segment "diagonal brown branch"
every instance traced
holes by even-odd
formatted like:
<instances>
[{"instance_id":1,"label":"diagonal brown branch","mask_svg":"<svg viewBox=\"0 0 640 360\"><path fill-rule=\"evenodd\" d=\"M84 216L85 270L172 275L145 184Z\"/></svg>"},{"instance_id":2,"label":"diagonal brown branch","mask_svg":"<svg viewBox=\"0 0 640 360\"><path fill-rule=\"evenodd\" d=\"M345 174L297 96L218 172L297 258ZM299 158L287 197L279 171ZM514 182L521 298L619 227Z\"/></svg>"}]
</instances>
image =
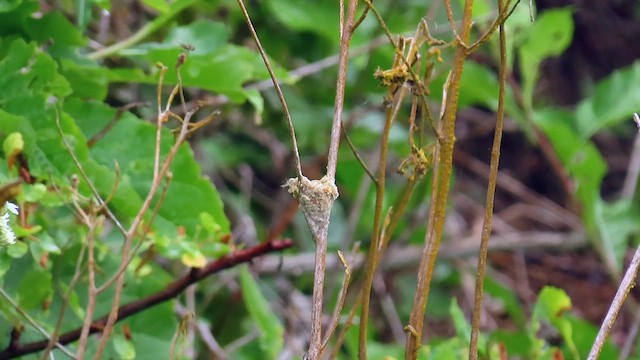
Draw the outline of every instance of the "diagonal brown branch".
<instances>
[{"instance_id":1,"label":"diagonal brown branch","mask_svg":"<svg viewBox=\"0 0 640 360\"><path fill-rule=\"evenodd\" d=\"M217 260L211 262L202 269L192 268L188 274L167 285L164 289L145 298L122 306L118 310L117 322L168 300L175 298L189 286L200 281L213 274L245 262L249 262L258 257L268 253L280 251L289 248L293 245L293 240L288 240L269 241L248 249L238 250ZM12 343L10 347L0 352L0 360L10 359L29 354L45 349L48 343L47 339L40 341L26 344ZM64 345L79 339L81 331L80 327L61 335L58 339L58 343ZM108 316L103 316L93 322L90 330L90 334L101 332L107 322Z\"/></svg>"}]
</instances>

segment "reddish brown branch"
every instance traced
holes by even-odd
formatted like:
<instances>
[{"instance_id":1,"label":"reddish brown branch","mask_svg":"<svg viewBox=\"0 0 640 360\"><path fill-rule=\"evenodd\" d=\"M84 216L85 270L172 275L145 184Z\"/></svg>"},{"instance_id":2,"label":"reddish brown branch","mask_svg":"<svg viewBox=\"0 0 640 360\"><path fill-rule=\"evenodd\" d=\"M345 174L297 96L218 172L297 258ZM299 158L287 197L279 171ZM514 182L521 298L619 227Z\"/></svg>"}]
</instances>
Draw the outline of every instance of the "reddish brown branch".
<instances>
[{"instance_id":1,"label":"reddish brown branch","mask_svg":"<svg viewBox=\"0 0 640 360\"><path fill-rule=\"evenodd\" d=\"M286 249L294 245L290 239L269 241L251 248L239 250L210 263L201 269L193 268L189 273L170 284L164 289L143 299L121 306L118 312L118 321L122 320L161 303L176 297L189 286L215 273L242 263L248 262L261 255ZM8 348L0 353L0 360L9 359L43 350L47 347L49 340L45 339L40 341L22 345L13 340ZM78 328L62 335L58 338L58 342L63 345L70 343L79 339L82 328ZM91 334L99 332L103 329L107 321L108 316L103 316L92 323L90 331Z\"/></svg>"}]
</instances>

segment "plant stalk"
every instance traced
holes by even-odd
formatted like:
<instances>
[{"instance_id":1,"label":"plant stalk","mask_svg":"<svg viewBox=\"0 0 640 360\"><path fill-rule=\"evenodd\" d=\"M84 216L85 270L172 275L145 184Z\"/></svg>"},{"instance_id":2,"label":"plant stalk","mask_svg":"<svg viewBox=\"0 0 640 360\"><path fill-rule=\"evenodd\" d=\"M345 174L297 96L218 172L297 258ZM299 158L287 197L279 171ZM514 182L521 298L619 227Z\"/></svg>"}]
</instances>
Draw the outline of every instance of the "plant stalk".
<instances>
[{"instance_id":1,"label":"plant stalk","mask_svg":"<svg viewBox=\"0 0 640 360\"><path fill-rule=\"evenodd\" d=\"M458 42L454 58L454 62L449 84L446 90L445 106L440 130L441 138L437 143L435 151L437 162L433 177L432 200L428 230L425 237L426 244L423 250L418 276L418 281L409 323L407 327L408 332L406 344L405 360L417 360L418 350L421 343L425 309L436 259L438 252L443 230L452 170L452 160L455 141L455 124L460 84L464 63L468 54L466 47ZM466 0L463 13L461 36L462 42L468 42L471 26L473 0Z\"/></svg>"}]
</instances>

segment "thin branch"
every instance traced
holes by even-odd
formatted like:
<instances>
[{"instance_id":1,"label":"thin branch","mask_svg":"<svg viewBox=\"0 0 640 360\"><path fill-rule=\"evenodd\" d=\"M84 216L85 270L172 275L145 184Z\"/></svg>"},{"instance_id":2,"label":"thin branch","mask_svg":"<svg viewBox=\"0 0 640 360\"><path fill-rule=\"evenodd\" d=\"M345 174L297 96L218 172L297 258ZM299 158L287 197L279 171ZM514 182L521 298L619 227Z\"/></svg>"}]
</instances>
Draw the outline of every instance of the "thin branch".
<instances>
[{"instance_id":1,"label":"thin branch","mask_svg":"<svg viewBox=\"0 0 640 360\"><path fill-rule=\"evenodd\" d=\"M211 262L201 269L192 268L188 274L167 285L164 289L144 298L122 306L118 310L118 322L168 300L175 298L189 286L198 282L213 274L235 266L239 264L249 262L256 258L268 253L281 251L293 246L293 240L277 240L263 243L254 247L236 251L217 260ZM10 359L42 350L47 347L48 339L26 344L14 344L0 353L0 360ZM58 344L65 345L79 339L81 329L75 329L60 336ZM101 332L107 322L108 316L104 316L92 322L90 332L92 334Z\"/></svg>"},{"instance_id":2,"label":"thin branch","mask_svg":"<svg viewBox=\"0 0 640 360\"><path fill-rule=\"evenodd\" d=\"M619 313L629 293L636 285L635 281L640 265L640 246L638 246L635 252L631 262L620 284L610 307L609 308L588 355L587 360L597 360L603 347Z\"/></svg>"},{"instance_id":3,"label":"thin branch","mask_svg":"<svg viewBox=\"0 0 640 360\"><path fill-rule=\"evenodd\" d=\"M302 177L302 173L300 157L292 119L283 93L274 72L267 55L263 48L253 25L251 19L245 6L243 0L237 0L238 4L242 10L245 20L250 31L269 74L284 112L287 122L288 129L291 137L296 167L297 174L300 179Z\"/></svg>"},{"instance_id":4,"label":"thin branch","mask_svg":"<svg viewBox=\"0 0 640 360\"><path fill-rule=\"evenodd\" d=\"M328 155L327 176L333 179L335 176L337 165L338 152L340 140L340 128L342 124L342 118L344 110L344 102L347 77L347 73L350 45L351 38L353 34L355 21L355 16L358 0L350 0L348 4L345 23L340 25L343 30L340 41L340 49L338 59L338 75L336 85L336 91L334 111Z\"/></svg>"},{"instance_id":5,"label":"thin branch","mask_svg":"<svg viewBox=\"0 0 640 360\"><path fill-rule=\"evenodd\" d=\"M75 154L71 146L68 142L62 129L60 122L60 112L59 108L56 108L56 127L63 142L65 148L72 158L74 163L78 169L82 177L85 181L91 190L93 195L96 199L98 201L99 205L103 207L105 212L107 216L114 224L122 234L126 234L126 230L111 211L105 202L100 195L97 189L89 178L84 169L81 163Z\"/></svg>"},{"instance_id":6,"label":"thin branch","mask_svg":"<svg viewBox=\"0 0 640 360\"><path fill-rule=\"evenodd\" d=\"M351 269L346 260L342 252L338 250L337 255L344 268L345 275L343 281L340 291L339 299L332 318L332 322L326 334L325 335L325 339L322 344L321 351L326 348L328 342L332 336L336 329L339 322L339 318L345 302L348 288L350 283L351 277Z\"/></svg>"},{"instance_id":7,"label":"thin branch","mask_svg":"<svg viewBox=\"0 0 640 360\"><path fill-rule=\"evenodd\" d=\"M30 325L44 336L47 340L42 341L43 345L42 349L45 349L50 341L51 341L51 337L44 328L43 328L26 312L6 293L2 287L0 287L0 294L4 300L12 306ZM55 346L71 359L75 359L75 355L65 347L66 343L63 343L59 341L55 341ZM11 341L7 350L12 351L15 349L20 348L20 344ZM0 352L0 359L2 359L1 354Z\"/></svg>"},{"instance_id":8,"label":"thin branch","mask_svg":"<svg viewBox=\"0 0 640 360\"><path fill-rule=\"evenodd\" d=\"M350 149L356 158L356 159L362 167L366 174L373 182L377 187L377 181L375 177L366 164L364 160L359 154L353 143L350 138L345 128L343 127L342 126L342 131L345 138L348 144Z\"/></svg>"},{"instance_id":9,"label":"thin branch","mask_svg":"<svg viewBox=\"0 0 640 360\"><path fill-rule=\"evenodd\" d=\"M469 353L470 360L478 360L478 348L479 332L482 310L482 306L484 291L484 284L489 241L492 230L492 221L500 155L500 151L504 124L505 100L505 94L507 71L507 63L506 36L503 21L499 26L499 36L500 60L498 106L494 138L491 153L489 179L487 190L485 209L485 214L482 227L480 246L476 271L476 278L473 313L471 325L471 331ZM499 19L505 10L505 0L498 0Z\"/></svg>"},{"instance_id":10,"label":"thin branch","mask_svg":"<svg viewBox=\"0 0 640 360\"><path fill-rule=\"evenodd\" d=\"M639 130L635 138L632 152L630 158L627 173L621 193L621 199L633 199L635 194L640 174L640 116L634 113L634 120Z\"/></svg>"}]
</instances>

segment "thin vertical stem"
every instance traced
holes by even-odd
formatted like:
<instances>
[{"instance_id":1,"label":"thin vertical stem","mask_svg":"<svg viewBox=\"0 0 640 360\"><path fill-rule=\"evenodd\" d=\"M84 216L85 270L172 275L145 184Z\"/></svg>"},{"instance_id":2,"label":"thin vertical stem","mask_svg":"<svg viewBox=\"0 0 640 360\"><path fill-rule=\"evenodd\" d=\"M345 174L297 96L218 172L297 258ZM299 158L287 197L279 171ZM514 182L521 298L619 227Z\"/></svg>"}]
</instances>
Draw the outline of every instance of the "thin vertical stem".
<instances>
[{"instance_id":1,"label":"thin vertical stem","mask_svg":"<svg viewBox=\"0 0 640 360\"><path fill-rule=\"evenodd\" d=\"M469 359L474 360L478 360L478 342L483 300L484 280L486 269L486 262L488 251L489 240L492 230L492 221L496 186L497 180L504 120L505 102L505 93L507 69L506 37L503 17L503 21L499 26L500 68L499 75L499 100L497 112L496 125L492 148L486 199L485 210L478 261L476 279L474 301L474 307L471 326L471 330L469 354ZM499 17L502 17L505 12L505 7L504 0L498 0Z\"/></svg>"},{"instance_id":2,"label":"thin vertical stem","mask_svg":"<svg viewBox=\"0 0 640 360\"><path fill-rule=\"evenodd\" d=\"M351 38L354 31L355 17L358 1L356 0L350 0L348 5L345 23L340 25L341 33L338 67L338 76L336 84L336 91L334 111L327 162L327 176L331 178L335 178L337 163L339 144L341 136L341 131L342 117L344 110L344 103L350 45Z\"/></svg>"},{"instance_id":3,"label":"thin vertical stem","mask_svg":"<svg viewBox=\"0 0 640 360\"><path fill-rule=\"evenodd\" d=\"M380 141L380 152L378 166L378 174L375 185L376 189L376 198L374 216L373 232L368 254L366 273L361 295L361 308L359 332L359 342L358 359L365 360L367 357L366 345L367 341L367 331L371 290L375 272L379 258L381 237L382 217L386 176L386 168L388 148L388 140L392 125L398 113L404 94L404 88L402 88L397 100L392 108L387 108L387 112L384 127Z\"/></svg>"}]
</instances>

